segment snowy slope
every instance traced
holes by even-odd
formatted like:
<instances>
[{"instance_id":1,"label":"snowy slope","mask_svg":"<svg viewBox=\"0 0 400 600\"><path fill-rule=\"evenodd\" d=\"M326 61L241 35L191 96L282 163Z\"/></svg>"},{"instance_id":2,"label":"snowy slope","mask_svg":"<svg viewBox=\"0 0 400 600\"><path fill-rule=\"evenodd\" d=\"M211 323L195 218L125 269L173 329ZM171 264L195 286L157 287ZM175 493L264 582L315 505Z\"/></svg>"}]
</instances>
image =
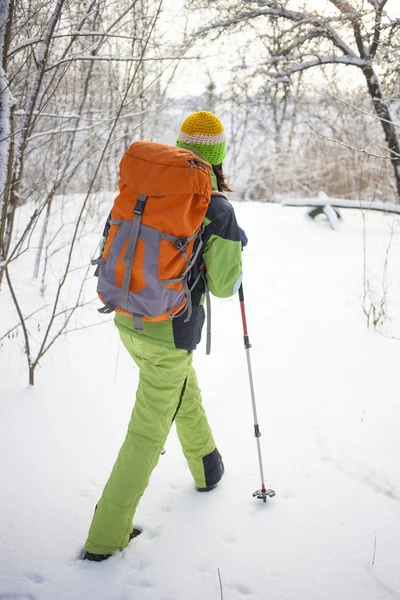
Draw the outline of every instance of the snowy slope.
<instances>
[{"instance_id":1,"label":"snowy slope","mask_svg":"<svg viewBox=\"0 0 400 600\"><path fill-rule=\"evenodd\" d=\"M206 358L203 346L197 350L195 359L204 401L227 470L223 480L214 493L197 494L173 430L134 520L145 531L127 550L98 565L77 560L94 508L123 439L133 402L138 374L118 340L111 318L102 326L75 332L55 344L50 354L43 359L34 388L27 389L25 360L16 340L6 340L0 351L0 459L2 478L0 500L0 599L29 600L208 600L221 598L218 568L225 600L390 600L400 597L400 399L399 389L400 339L400 313L400 221L378 213L367 215L368 276L379 287L392 223L395 227L388 266L390 321L383 336L367 330L362 311L363 233L361 211L344 211L340 231L331 231L326 223L306 220L303 209L248 203L234 206L251 242L245 252L245 288L262 446L268 483L278 494L265 505L251 496L260 485L238 299L213 300L213 353ZM9 316L8 296L3 294L1 313ZM89 320L96 306L88 306L80 320Z\"/></svg>"}]
</instances>

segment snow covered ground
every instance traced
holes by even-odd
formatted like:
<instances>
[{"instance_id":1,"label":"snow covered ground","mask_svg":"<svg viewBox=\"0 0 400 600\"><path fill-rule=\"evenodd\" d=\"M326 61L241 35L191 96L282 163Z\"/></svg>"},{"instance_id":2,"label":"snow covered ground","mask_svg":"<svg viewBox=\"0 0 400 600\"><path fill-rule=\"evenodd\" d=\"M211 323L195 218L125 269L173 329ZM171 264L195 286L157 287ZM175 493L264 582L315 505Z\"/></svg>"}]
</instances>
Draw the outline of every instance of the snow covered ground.
<instances>
[{"instance_id":1,"label":"snow covered ground","mask_svg":"<svg viewBox=\"0 0 400 600\"><path fill-rule=\"evenodd\" d=\"M244 253L245 289L262 447L268 484L276 490L276 497L265 504L251 496L260 485L238 299L213 300L213 352L206 358L203 344L194 357L207 411L227 472L214 493L197 494L173 430L137 512L135 524L143 527L143 534L123 552L100 564L78 561L94 508L122 442L135 395L138 372L120 343L110 317L102 326L77 331L57 342L41 362L34 387L28 390L26 368L19 339L5 340L0 351L0 600L212 600L221 598L219 570L224 600L391 600L400 598L400 338L400 312L400 219L373 212L367 216L367 242L368 278L379 293L392 224L394 228L388 265L389 301L385 336L367 329L362 311L363 281L363 225L361 211L344 211L340 231L331 231L326 221L314 222L304 217L305 209L249 203L236 205L238 219L251 240ZM7 329L11 316L7 291L1 295L1 333ZM86 306L80 320L90 322L96 305ZM86 262L93 251L93 238L88 239Z\"/></svg>"}]
</instances>

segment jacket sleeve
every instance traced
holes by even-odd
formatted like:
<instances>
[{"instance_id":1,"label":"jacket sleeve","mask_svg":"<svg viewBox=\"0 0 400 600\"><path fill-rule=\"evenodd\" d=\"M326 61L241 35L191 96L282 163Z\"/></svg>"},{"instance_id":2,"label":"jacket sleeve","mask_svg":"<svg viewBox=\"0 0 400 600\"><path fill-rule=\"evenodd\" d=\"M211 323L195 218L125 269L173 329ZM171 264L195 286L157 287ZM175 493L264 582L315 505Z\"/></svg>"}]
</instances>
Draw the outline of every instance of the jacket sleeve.
<instances>
[{"instance_id":1,"label":"jacket sleeve","mask_svg":"<svg viewBox=\"0 0 400 600\"><path fill-rule=\"evenodd\" d=\"M239 229L233 208L227 201L223 212L214 220L206 225L205 248L203 255L206 272L206 277L208 288L213 295L220 298L225 298L233 295L238 291L242 277L242 245Z\"/></svg>"}]
</instances>

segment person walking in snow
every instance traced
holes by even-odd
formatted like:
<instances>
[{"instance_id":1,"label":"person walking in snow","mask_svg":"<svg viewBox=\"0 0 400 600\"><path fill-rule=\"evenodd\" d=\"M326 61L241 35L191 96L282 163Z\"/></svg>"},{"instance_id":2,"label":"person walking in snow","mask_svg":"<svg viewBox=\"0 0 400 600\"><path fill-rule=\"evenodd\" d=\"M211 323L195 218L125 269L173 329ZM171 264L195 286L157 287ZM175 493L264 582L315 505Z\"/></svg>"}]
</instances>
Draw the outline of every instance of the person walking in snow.
<instances>
[{"instance_id":1,"label":"person walking in snow","mask_svg":"<svg viewBox=\"0 0 400 600\"><path fill-rule=\"evenodd\" d=\"M238 291L242 276L241 248L247 241L243 232L238 226L232 206L220 192L232 191L225 179L222 163L226 155L226 142L224 129L220 120L211 112L201 111L192 114L185 119L181 126L176 146L189 151L212 166L211 175L212 194L203 223L203 245L190 272L191 304L190 320L183 314L171 319L155 322L144 321L141 333L137 332L130 316L117 312L115 316L115 324L125 347L140 370L136 399L126 437L95 511L85 546L84 560L101 561L125 547L140 531L131 525L140 499L146 488L152 472L158 461L173 422L175 422L179 439L196 487L200 493L215 489L224 472L224 464L213 437L202 402L201 394L192 362L193 352L200 340L205 318L203 305L206 288L214 295L220 298L230 297ZM122 182L127 175L121 166L120 175Z\"/></svg>"}]
</instances>

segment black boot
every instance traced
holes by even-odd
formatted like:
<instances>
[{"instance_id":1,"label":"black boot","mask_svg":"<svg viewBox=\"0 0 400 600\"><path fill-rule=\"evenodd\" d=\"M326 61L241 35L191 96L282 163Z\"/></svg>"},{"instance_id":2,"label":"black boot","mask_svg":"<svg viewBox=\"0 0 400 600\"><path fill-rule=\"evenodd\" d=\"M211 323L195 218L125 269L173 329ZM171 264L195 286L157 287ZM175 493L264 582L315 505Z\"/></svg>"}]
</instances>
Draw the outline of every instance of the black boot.
<instances>
[{"instance_id":1,"label":"black boot","mask_svg":"<svg viewBox=\"0 0 400 600\"><path fill-rule=\"evenodd\" d=\"M100 562L105 560L112 556L112 554L96 554L86 551L83 557L83 560L87 560L95 562ZM137 528L133 528L132 532L130 533L129 540L130 541L134 538L138 536L143 532Z\"/></svg>"},{"instance_id":2,"label":"black boot","mask_svg":"<svg viewBox=\"0 0 400 600\"><path fill-rule=\"evenodd\" d=\"M221 479L224 473L224 465L220 454L216 448L213 452L203 458L204 470L205 471L206 485L205 487L196 487L197 491L202 492L207 492L211 491L216 488L218 483Z\"/></svg>"}]
</instances>

